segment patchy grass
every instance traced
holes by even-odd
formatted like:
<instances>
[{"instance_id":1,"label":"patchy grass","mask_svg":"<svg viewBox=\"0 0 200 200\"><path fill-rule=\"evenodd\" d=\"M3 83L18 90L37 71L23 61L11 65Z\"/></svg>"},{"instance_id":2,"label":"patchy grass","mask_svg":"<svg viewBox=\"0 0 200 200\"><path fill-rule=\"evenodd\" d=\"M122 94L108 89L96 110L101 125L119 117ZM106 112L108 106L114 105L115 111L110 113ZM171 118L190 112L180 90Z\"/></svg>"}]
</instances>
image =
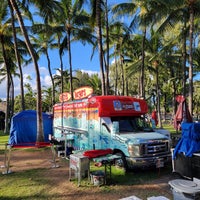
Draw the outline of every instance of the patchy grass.
<instances>
[{"instance_id":1,"label":"patchy grass","mask_svg":"<svg viewBox=\"0 0 200 200\"><path fill-rule=\"evenodd\" d=\"M40 198L38 199L44 198L48 199L48 195L46 192L46 190L48 186L48 181L46 180L41 176L44 169L33 169L31 170L24 171L22 172L14 173L6 175L1 175L0 188L0 199L8 199L6 200L13 199L24 199L22 200L31 199L35 199Z\"/></svg>"}]
</instances>

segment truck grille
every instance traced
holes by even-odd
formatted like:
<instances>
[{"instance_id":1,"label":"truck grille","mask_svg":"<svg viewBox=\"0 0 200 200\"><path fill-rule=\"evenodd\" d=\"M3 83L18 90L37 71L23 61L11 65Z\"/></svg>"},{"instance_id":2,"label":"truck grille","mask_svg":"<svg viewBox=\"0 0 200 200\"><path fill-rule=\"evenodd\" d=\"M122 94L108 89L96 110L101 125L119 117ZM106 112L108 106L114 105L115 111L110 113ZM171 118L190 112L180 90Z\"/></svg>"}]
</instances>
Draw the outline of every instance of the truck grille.
<instances>
[{"instance_id":1,"label":"truck grille","mask_svg":"<svg viewBox=\"0 0 200 200\"><path fill-rule=\"evenodd\" d=\"M153 141L143 145L143 156L154 156L159 155L165 153L169 151L168 141L163 141L155 140L157 141Z\"/></svg>"}]
</instances>

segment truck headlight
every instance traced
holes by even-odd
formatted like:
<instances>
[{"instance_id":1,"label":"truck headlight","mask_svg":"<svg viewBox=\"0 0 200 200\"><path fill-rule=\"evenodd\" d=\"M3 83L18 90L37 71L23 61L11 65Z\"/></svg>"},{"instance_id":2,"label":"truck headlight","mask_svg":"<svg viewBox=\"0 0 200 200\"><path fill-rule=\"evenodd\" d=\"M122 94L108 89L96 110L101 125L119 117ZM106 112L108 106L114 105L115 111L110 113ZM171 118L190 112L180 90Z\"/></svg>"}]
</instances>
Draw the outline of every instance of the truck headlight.
<instances>
[{"instance_id":1,"label":"truck headlight","mask_svg":"<svg viewBox=\"0 0 200 200\"><path fill-rule=\"evenodd\" d=\"M140 146L138 145L129 145L128 147L128 151L130 155L130 156L135 157L139 157L141 153L140 152Z\"/></svg>"}]
</instances>

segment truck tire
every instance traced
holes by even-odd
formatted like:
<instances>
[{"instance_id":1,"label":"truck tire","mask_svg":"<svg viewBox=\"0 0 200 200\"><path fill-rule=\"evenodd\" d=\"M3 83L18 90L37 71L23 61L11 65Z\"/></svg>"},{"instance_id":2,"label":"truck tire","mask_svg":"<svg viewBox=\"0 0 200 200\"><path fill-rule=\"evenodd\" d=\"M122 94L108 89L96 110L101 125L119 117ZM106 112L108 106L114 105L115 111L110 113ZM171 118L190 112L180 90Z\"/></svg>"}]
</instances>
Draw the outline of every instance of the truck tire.
<instances>
[{"instance_id":1,"label":"truck tire","mask_svg":"<svg viewBox=\"0 0 200 200\"><path fill-rule=\"evenodd\" d=\"M114 154L121 157L121 159L117 159L115 162L115 166L116 166L120 168L124 169L125 172L128 171L128 166L126 161L125 156L122 152L118 152L114 153Z\"/></svg>"}]
</instances>

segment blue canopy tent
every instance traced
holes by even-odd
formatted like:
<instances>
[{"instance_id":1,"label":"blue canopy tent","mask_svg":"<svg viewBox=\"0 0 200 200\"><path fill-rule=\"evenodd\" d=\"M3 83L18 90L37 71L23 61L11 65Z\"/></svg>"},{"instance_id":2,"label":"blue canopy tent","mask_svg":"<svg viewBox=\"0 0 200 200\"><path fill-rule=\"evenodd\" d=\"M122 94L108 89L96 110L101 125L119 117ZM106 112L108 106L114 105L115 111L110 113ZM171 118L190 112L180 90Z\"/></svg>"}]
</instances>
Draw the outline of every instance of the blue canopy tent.
<instances>
[{"instance_id":1,"label":"blue canopy tent","mask_svg":"<svg viewBox=\"0 0 200 200\"><path fill-rule=\"evenodd\" d=\"M35 144L36 143L37 135L37 118L36 111L34 110L26 110L21 112L20 112L13 116L11 121L10 136L8 144L11 145L22 145L26 146ZM43 121L44 138L44 142L49 142L49 134L52 134L52 124L53 122L52 115L44 113L42 113Z\"/></svg>"}]
</instances>

